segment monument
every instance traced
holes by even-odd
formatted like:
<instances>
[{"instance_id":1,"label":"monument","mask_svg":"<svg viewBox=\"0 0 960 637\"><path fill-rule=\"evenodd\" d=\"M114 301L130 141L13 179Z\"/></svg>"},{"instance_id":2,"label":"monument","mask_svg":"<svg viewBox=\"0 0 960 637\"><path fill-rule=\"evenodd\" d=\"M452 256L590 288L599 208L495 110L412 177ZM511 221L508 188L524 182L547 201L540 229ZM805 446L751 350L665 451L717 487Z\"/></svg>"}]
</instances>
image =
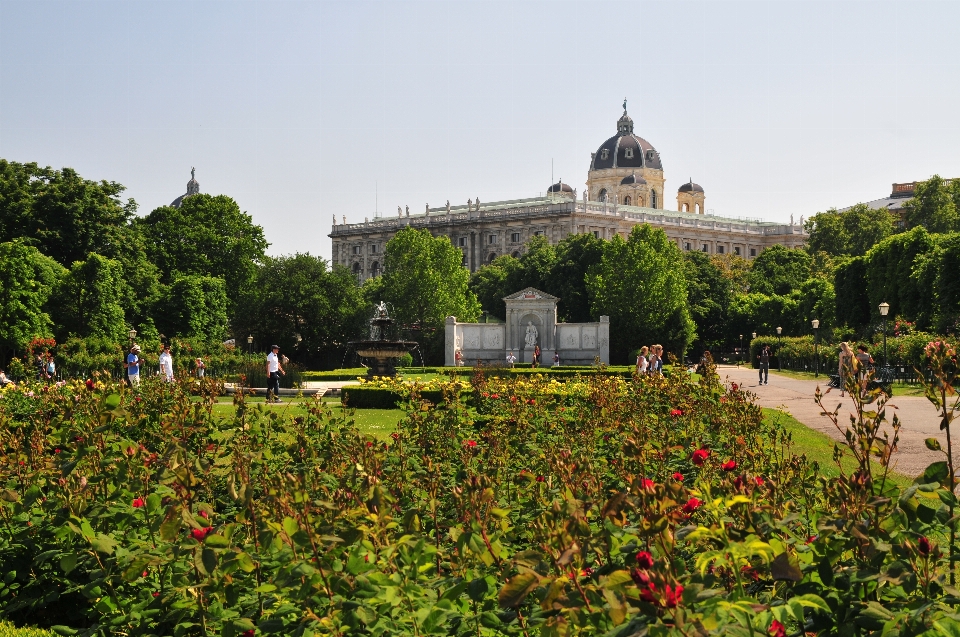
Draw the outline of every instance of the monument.
<instances>
[{"instance_id":1,"label":"monument","mask_svg":"<svg viewBox=\"0 0 960 637\"><path fill-rule=\"evenodd\" d=\"M348 346L354 349L357 354L370 360L367 372L367 377L380 376L396 376L396 361L405 353L413 350L418 346L417 342L392 339L390 332L395 320L389 316L387 304L381 301L374 309L373 317L369 320L370 328L369 340L347 342Z\"/></svg>"},{"instance_id":2,"label":"monument","mask_svg":"<svg viewBox=\"0 0 960 637\"><path fill-rule=\"evenodd\" d=\"M602 363L609 363L609 317L601 316L598 323L558 323L556 309L559 298L530 287L503 298L506 304L506 323L460 323L452 316L446 318L445 365L454 366L458 349L466 366L480 361L486 364L505 364L508 352L515 352L519 363L532 363L534 347L539 346L541 350L541 364L550 364L555 353L559 353L562 365L593 365L598 356Z\"/></svg>"}]
</instances>

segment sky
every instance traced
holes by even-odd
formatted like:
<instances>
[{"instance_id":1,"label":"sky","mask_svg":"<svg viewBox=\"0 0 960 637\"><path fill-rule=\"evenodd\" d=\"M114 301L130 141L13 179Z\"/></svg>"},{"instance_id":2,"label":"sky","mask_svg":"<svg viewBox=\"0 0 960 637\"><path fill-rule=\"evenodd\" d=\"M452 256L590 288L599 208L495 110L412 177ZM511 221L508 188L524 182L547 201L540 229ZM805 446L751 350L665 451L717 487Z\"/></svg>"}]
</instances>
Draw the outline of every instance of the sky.
<instances>
[{"instance_id":1,"label":"sky","mask_svg":"<svg viewBox=\"0 0 960 637\"><path fill-rule=\"evenodd\" d=\"M264 228L273 255L307 252L330 259L332 214L354 223L409 205L412 212L478 197L484 202L539 196L555 178L583 190L591 153L615 133L625 97L638 134L654 145L663 160L668 208L676 209L675 190L690 178L704 187L708 213L777 221L887 196L893 182L960 176L960 37L960 2L874 1L529 1L188 1L0 0L0 158L61 168L72 167L86 178L123 183L143 215L183 194L193 166L202 192L229 195Z\"/></svg>"}]
</instances>

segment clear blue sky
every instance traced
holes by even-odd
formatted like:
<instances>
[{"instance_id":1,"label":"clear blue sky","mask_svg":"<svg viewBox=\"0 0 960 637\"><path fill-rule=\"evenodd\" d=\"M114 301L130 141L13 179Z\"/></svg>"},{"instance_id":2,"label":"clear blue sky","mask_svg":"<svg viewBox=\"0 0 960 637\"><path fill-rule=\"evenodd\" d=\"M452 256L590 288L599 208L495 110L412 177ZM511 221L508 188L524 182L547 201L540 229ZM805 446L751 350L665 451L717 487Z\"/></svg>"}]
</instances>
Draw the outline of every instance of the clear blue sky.
<instances>
[{"instance_id":1,"label":"clear blue sky","mask_svg":"<svg viewBox=\"0 0 960 637\"><path fill-rule=\"evenodd\" d=\"M414 211L479 196L483 202L539 195L556 175L582 191L591 152L612 134L625 96L638 134L658 148L664 162L668 207L676 207L673 192L690 177L705 187L707 207L719 215L782 220L885 196L894 181L960 176L960 36L960 2L726 2L570 2L492 1L384 2L42 1L0 0L0 157L75 169L87 178L119 181L145 214L183 193L193 165L203 192L232 195L265 229L273 254L309 251L329 258L331 215L354 222L407 205Z\"/></svg>"}]
</instances>

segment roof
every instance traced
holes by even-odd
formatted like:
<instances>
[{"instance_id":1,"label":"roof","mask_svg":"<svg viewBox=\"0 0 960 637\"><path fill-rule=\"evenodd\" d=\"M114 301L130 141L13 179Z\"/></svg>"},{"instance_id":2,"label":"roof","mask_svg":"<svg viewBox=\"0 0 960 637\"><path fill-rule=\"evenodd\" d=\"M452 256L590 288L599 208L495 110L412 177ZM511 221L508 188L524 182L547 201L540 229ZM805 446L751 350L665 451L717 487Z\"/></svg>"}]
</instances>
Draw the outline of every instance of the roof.
<instances>
[{"instance_id":1,"label":"roof","mask_svg":"<svg viewBox=\"0 0 960 637\"><path fill-rule=\"evenodd\" d=\"M867 202L864 203L872 209L876 209L885 208L892 211L902 209L904 204L911 199L900 196L898 197L887 197ZM854 206L849 206L838 210L840 213L851 209Z\"/></svg>"},{"instance_id":2,"label":"roof","mask_svg":"<svg viewBox=\"0 0 960 637\"><path fill-rule=\"evenodd\" d=\"M590 170L601 170L615 168L649 168L662 170L659 154L649 142L633 133L634 127L633 121L625 111L617 123L617 134L605 141L593 155Z\"/></svg>"},{"instance_id":3,"label":"roof","mask_svg":"<svg viewBox=\"0 0 960 637\"><path fill-rule=\"evenodd\" d=\"M635 173L624 177L621 181L621 185L642 185L647 183L643 177L638 177Z\"/></svg>"},{"instance_id":4,"label":"roof","mask_svg":"<svg viewBox=\"0 0 960 637\"><path fill-rule=\"evenodd\" d=\"M561 181L556 182L558 183L553 184L549 187L547 191L548 193L559 192L574 192L572 187L566 184Z\"/></svg>"},{"instance_id":5,"label":"roof","mask_svg":"<svg viewBox=\"0 0 960 637\"><path fill-rule=\"evenodd\" d=\"M704 192L703 188L699 185L690 181L682 185L678 188L678 192Z\"/></svg>"},{"instance_id":6,"label":"roof","mask_svg":"<svg viewBox=\"0 0 960 637\"><path fill-rule=\"evenodd\" d=\"M511 294L503 298L504 301L521 300L529 299L530 300L540 300L544 299L549 300L559 300L559 297L554 296L532 287L528 287Z\"/></svg>"}]
</instances>

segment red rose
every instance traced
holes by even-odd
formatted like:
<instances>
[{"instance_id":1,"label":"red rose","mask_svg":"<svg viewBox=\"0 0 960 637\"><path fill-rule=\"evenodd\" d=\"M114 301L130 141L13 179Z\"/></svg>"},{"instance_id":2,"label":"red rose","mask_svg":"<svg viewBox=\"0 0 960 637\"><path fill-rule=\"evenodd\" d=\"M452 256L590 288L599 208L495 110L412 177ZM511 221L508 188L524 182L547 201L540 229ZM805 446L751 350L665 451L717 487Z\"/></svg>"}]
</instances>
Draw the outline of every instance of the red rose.
<instances>
[{"instance_id":1,"label":"red rose","mask_svg":"<svg viewBox=\"0 0 960 637\"><path fill-rule=\"evenodd\" d=\"M133 508L142 508L145 504L145 503L144 499L138 497L138 498L133 499L132 503L131 503Z\"/></svg>"},{"instance_id":2,"label":"red rose","mask_svg":"<svg viewBox=\"0 0 960 637\"><path fill-rule=\"evenodd\" d=\"M207 536L213 531L213 527L203 527L201 528L192 530L190 533L190 537L191 537L199 542L203 542L206 536Z\"/></svg>"},{"instance_id":3,"label":"red rose","mask_svg":"<svg viewBox=\"0 0 960 637\"><path fill-rule=\"evenodd\" d=\"M254 637L255 635L255 629L250 629L241 633L241 637Z\"/></svg>"},{"instance_id":4,"label":"red rose","mask_svg":"<svg viewBox=\"0 0 960 637\"><path fill-rule=\"evenodd\" d=\"M539 482L544 482L544 476L540 475L539 474L536 478L536 481Z\"/></svg>"},{"instance_id":5,"label":"red rose","mask_svg":"<svg viewBox=\"0 0 960 637\"><path fill-rule=\"evenodd\" d=\"M646 478L641 478L641 488L648 490L653 490L656 486L654 481L650 479Z\"/></svg>"},{"instance_id":6,"label":"red rose","mask_svg":"<svg viewBox=\"0 0 960 637\"><path fill-rule=\"evenodd\" d=\"M515 396L511 396L510 399L512 403L516 403L517 399L517 397Z\"/></svg>"},{"instance_id":7,"label":"red rose","mask_svg":"<svg viewBox=\"0 0 960 637\"><path fill-rule=\"evenodd\" d=\"M673 409L669 414L673 417L678 417L683 415L683 411L678 409Z\"/></svg>"},{"instance_id":8,"label":"red rose","mask_svg":"<svg viewBox=\"0 0 960 637\"><path fill-rule=\"evenodd\" d=\"M759 476L755 476L757 477L754 477L754 481L757 486L763 486L765 482L763 478Z\"/></svg>"},{"instance_id":9,"label":"red rose","mask_svg":"<svg viewBox=\"0 0 960 637\"><path fill-rule=\"evenodd\" d=\"M366 443L366 447L369 448L370 448L374 445L373 444L371 441L367 441Z\"/></svg>"},{"instance_id":10,"label":"red rose","mask_svg":"<svg viewBox=\"0 0 960 637\"><path fill-rule=\"evenodd\" d=\"M691 497L682 507L683 512L689 515L694 512L702 506L702 501L695 497Z\"/></svg>"},{"instance_id":11,"label":"red rose","mask_svg":"<svg viewBox=\"0 0 960 637\"><path fill-rule=\"evenodd\" d=\"M91 379L87 379L85 382L86 386L88 390L93 390L95 385L94 381Z\"/></svg>"},{"instance_id":12,"label":"red rose","mask_svg":"<svg viewBox=\"0 0 960 637\"><path fill-rule=\"evenodd\" d=\"M692 460L693 464L697 466L703 466L703 465L710 454L709 450L705 448L700 448L693 453Z\"/></svg>"},{"instance_id":13,"label":"red rose","mask_svg":"<svg viewBox=\"0 0 960 637\"><path fill-rule=\"evenodd\" d=\"M152 594L153 598L159 597L160 593L157 591L152 592Z\"/></svg>"},{"instance_id":14,"label":"red rose","mask_svg":"<svg viewBox=\"0 0 960 637\"><path fill-rule=\"evenodd\" d=\"M534 405L536 404L536 400L534 399L530 399L529 402L530 405Z\"/></svg>"},{"instance_id":15,"label":"red rose","mask_svg":"<svg viewBox=\"0 0 960 637\"><path fill-rule=\"evenodd\" d=\"M499 394L496 394L496 393L489 396L493 399L500 399Z\"/></svg>"},{"instance_id":16,"label":"red rose","mask_svg":"<svg viewBox=\"0 0 960 637\"><path fill-rule=\"evenodd\" d=\"M733 460L729 460L720 466L725 471L732 471L736 469L737 463Z\"/></svg>"},{"instance_id":17,"label":"red rose","mask_svg":"<svg viewBox=\"0 0 960 637\"><path fill-rule=\"evenodd\" d=\"M636 555L637 566L642 569L651 569L654 565L654 561L651 554L647 551L639 551Z\"/></svg>"},{"instance_id":18,"label":"red rose","mask_svg":"<svg viewBox=\"0 0 960 637\"><path fill-rule=\"evenodd\" d=\"M921 555L925 557L929 555L931 551L931 544L929 540L925 536L921 536L917 543L917 547L918 551Z\"/></svg>"},{"instance_id":19,"label":"red rose","mask_svg":"<svg viewBox=\"0 0 960 637\"><path fill-rule=\"evenodd\" d=\"M682 482L684 478L682 474L678 472L676 472L672 474L673 479L679 482Z\"/></svg>"},{"instance_id":20,"label":"red rose","mask_svg":"<svg viewBox=\"0 0 960 637\"><path fill-rule=\"evenodd\" d=\"M198 511L200 516L206 519L209 517L208 514L205 510Z\"/></svg>"},{"instance_id":21,"label":"red rose","mask_svg":"<svg viewBox=\"0 0 960 637\"><path fill-rule=\"evenodd\" d=\"M391 434L391 438L395 441L398 441L400 437L400 434L396 432L395 432Z\"/></svg>"},{"instance_id":22,"label":"red rose","mask_svg":"<svg viewBox=\"0 0 960 637\"><path fill-rule=\"evenodd\" d=\"M737 391L739 387L737 383L731 383L731 387L732 391Z\"/></svg>"},{"instance_id":23,"label":"red rose","mask_svg":"<svg viewBox=\"0 0 960 637\"><path fill-rule=\"evenodd\" d=\"M466 446L467 446L472 448L477 446L477 442L471 439L465 442Z\"/></svg>"},{"instance_id":24,"label":"red rose","mask_svg":"<svg viewBox=\"0 0 960 637\"><path fill-rule=\"evenodd\" d=\"M786 637L786 629L784 625L780 622L776 620L773 620L770 625L768 632L772 637Z\"/></svg>"},{"instance_id":25,"label":"red rose","mask_svg":"<svg viewBox=\"0 0 960 637\"><path fill-rule=\"evenodd\" d=\"M674 608L679 605L682 600L683 586L678 584L677 584L674 590L669 584L665 586L664 600L663 605L668 608Z\"/></svg>"}]
</instances>

